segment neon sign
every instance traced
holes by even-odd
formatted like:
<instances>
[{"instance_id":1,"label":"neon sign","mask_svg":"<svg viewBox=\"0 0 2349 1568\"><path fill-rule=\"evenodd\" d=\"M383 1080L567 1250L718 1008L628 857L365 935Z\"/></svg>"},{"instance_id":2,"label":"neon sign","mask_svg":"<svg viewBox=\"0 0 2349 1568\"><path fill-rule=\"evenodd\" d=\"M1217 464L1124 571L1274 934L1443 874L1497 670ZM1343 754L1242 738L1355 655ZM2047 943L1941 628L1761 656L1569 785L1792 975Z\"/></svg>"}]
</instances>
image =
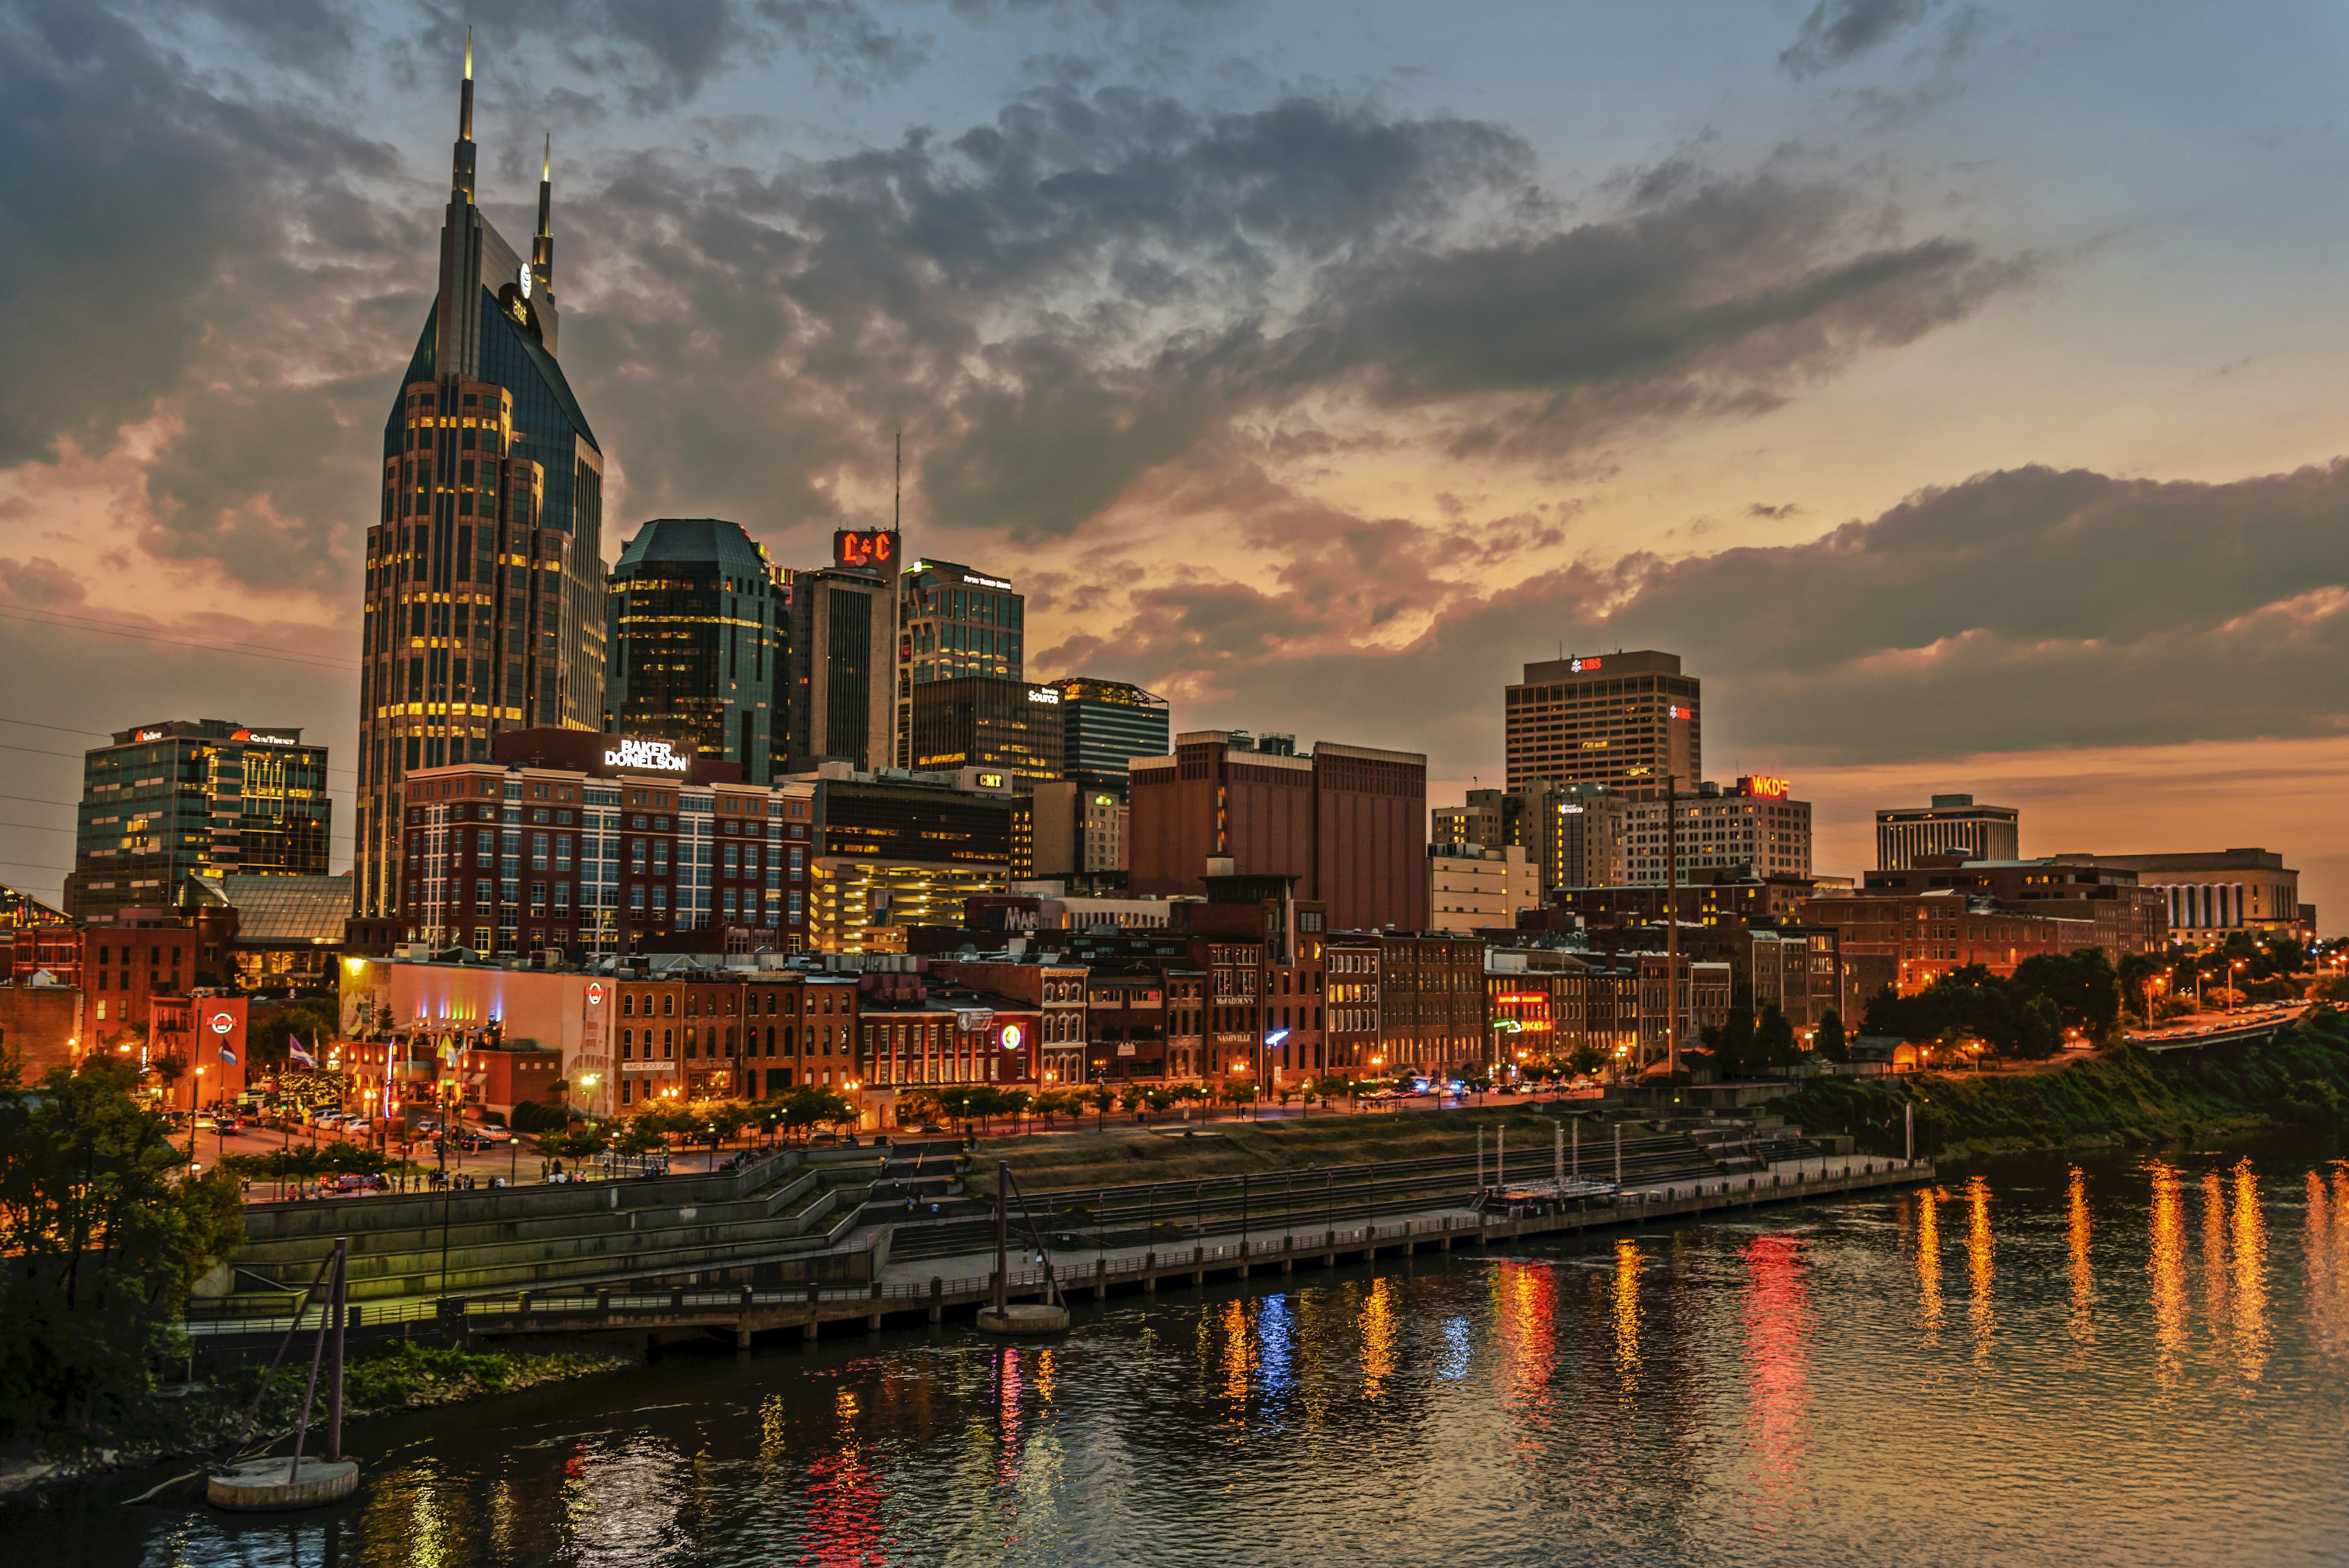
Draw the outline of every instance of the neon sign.
<instances>
[{"instance_id":1,"label":"neon sign","mask_svg":"<svg viewBox=\"0 0 2349 1568\"><path fill-rule=\"evenodd\" d=\"M897 536L886 531L839 530L834 535L835 566L864 567L886 566L895 559L897 548Z\"/></svg>"},{"instance_id":2,"label":"neon sign","mask_svg":"<svg viewBox=\"0 0 2349 1568\"><path fill-rule=\"evenodd\" d=\"M1603 661L1601 657L1578 657L1569 660L1569 671L1577 674L1599 671L1602 667Z\"/></svg>"},{"instance_id":3,"label":"neon sign","mask_svg":"<svg viewBox=\"0 0 2349 1568\"><path fill-rule=\"evenodd\" d=\"M1058 705L1061 700L1061 694L1057 690L1042 687L1031 687L1027 693L1027 700L1032 703Z\"/></svg>"},{"instance_id":4,"label":"neon sign","mask_svg":"<svg viewBox=\"0 0 2349 1568\"><path fill-rule=\"evenodd\" d=\"M1769 775L1748 775L1740 777L1738 784L1739 792L1752 797L1773 798L1786 798L1791 792L1791 781L1785 778Z\"/></svg>"}]
</instances>

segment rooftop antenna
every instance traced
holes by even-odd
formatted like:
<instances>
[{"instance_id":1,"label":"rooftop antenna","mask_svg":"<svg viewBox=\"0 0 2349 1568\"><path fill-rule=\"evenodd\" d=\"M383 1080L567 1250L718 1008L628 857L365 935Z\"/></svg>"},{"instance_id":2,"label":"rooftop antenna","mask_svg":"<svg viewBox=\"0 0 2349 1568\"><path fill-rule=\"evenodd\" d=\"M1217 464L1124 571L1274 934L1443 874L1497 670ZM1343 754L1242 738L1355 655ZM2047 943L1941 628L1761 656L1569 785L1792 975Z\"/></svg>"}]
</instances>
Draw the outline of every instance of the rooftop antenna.
<instances>
[{"instance_id":1,"label":"rooftop antenna","mask_svg":"<svg viewBox=\"0 0 2349 1568\"><path fill-rule=\"evenodd\" d=\"M902 532L902 427L895 433L895 479L893 488L893 533Z\"/></svg>"}]
</instances>

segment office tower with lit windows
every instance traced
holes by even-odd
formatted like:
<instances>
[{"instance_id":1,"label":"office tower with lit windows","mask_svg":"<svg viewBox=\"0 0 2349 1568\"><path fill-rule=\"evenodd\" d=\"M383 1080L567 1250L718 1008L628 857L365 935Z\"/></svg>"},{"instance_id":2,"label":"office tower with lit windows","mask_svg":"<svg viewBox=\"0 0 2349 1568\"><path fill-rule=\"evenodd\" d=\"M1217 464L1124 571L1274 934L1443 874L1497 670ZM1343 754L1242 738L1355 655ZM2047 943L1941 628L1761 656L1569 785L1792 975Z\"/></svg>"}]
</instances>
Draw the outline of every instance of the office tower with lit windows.
<instances>
[{"instance_id":1,"label":"office tower with lit windows","mask_svg":"<svg viewBox=\"0 0 2349 1568\"><path fill-rule=\"evenodd\" d=\"M1130 683L1072 675L1046 684L1057 692L1063 728L1062 775L1092 789L1112 791L1123 801L1128 784L1128 763L1133 757L1164 755L1171 752L1170 708L1167 700Z\"/></svg>"},{"instance_id":2,"label":"office tower with lit windows","mask_svg":"<svg viewBox=\"0 0 2349 1568\"><path fill-rule=\"evenodd\" d=\"M898 585L895 766L913 768L914 689L936 681L980 676L1015 681L1023 680L1024 598L1009 582L955 563L923 558L906 563Z\"/></svg>"},{"instance_id":3,"label":"office tower with lit windows","mask_svg":"<svg viewBox=\"0 0 2349 1568\"><path fill-rule=\"evenodd\" d=\"M1061 777L1062 729L1058 691L1052 687L993 677L967 676L922 683L913 687L911 765L915 770L949 772L975 766L1009 774L1013 788L1026 792L1038 783Z\"/></svg>"},{"instance_id":4,"label":"office tower with lit windows","mask_svg":"<svg viewBox=\"0 0 2349 1568\"><path fill-rule=\"evenodd\" d=\"M163 722L114 733L110 744L88 751L77 829L76 864L64 892L67 912L91 924L109 924L123 908L174 908L188 877L239 875L327 876L331 826L326 747L303 742L301 730L255 728L216 720Z\"/></svg>"},{"instance_id":5,"label":"office tower with lit windows","mask_svg":"<svg viewBox=\"0 0 2349 1568\"><path fill-rule=\"evenodd\" d=\"M609 730L667 740L689 756L740 763L745 783L768 784L782 771L788 743L784 705L788 690L786 649L790 578L736 523L716 519L658 519L645 524L626 545L608 582L610 670L607 684Z\"/></svg>"},{"instance_id":6,"label":"office tower with lit windows","mask_svg":"<svg viewBox=\"0 0 2349 1568\"><path fill-rule=\"evenodd\" d=\"M1669 775L1689 789L1701 774L1701 682L1682 673L1680 656L1651 649L1527 663L1522 682L1506 687L1505 697L1506 785L1514 791L1532 780L1602 784L1635 798L1662 794Z\"/></svg>"},{"instance_id":7,"label":"office tower with lit windows","mask_svg":"<svg viewBox=\"0 0 2349 1568\"><path fill-rule=\"evenodd\" d=\"M367 531L355 856L355 939L368 946L399 928L403 781L409 771L488 760L492 735L533 725L601 730L605 711L605 575L600 554L602 452L559 364L551 214L551 153L542 171L536 234L525 262L477 207L470 43L434 303L386 423L378 522Z\"/></svg>"}]
</instances>

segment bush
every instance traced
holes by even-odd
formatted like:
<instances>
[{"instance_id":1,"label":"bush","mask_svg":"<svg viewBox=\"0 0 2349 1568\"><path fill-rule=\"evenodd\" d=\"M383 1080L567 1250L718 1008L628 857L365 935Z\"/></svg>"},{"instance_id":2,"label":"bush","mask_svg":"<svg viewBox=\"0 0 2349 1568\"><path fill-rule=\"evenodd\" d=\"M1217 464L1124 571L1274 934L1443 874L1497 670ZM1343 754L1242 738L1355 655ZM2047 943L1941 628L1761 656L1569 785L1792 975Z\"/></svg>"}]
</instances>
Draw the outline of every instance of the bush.
<instances>
[{"instance_id":1,"label":"bush","mask_svg":"<svg viewBox=\"0 0 2349 1568\"><path fill-rule=\"evenodd\" d=\"M534 1133L564 1130L568 1125L568 1115L565 1110L537 1101L527 1100L517 1103L511 1116L511 1127L518 1133Z\"/></svg>"}]
</instances>

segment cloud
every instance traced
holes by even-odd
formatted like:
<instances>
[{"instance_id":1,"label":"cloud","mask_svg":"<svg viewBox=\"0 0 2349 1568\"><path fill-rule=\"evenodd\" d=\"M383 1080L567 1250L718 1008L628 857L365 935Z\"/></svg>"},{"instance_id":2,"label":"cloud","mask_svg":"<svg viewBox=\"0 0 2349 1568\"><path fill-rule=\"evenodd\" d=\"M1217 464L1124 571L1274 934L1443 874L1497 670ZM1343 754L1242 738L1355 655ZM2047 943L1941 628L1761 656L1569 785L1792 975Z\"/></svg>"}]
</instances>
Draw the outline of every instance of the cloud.
<instances>
[{"instance_id":1,"label":"cloud","mask_svg":"<svg viewBox=\"0 0 2349 1568\"><path fill-rule=\"evenodd\" d=\"M2349 735L2349 699L2336 677L2349 650L2349 541L2337 524L2349 504L2349 462L2220 484L2158 483L2035 467L1992 473L1920 494L1868 522L1854 521L1805 544L1666 560L1644 554L1577 564L1490 591L1469 580L1437 587L1386 556L1329 576L1330 551L1304 551L1266 584L1197 579L1137 590L1125 621L1068 650L1072 657L1121 659L1127 679L1190 693L1203 721L1321 729L1336 740L1377 736L1457 759L1498 758L1499 692L1525 662L1567 650L1651 647L1675 650L1705 683L1706 732L1715 755L1768 756L1775 765L1894 764L1979 753ZM1400 646L1372 644L1361 608L1388 582L1430 609L1424 630ZM1432 538L1420 559L1441 561Z\"/></svg>"},{"instance_id":2,"label":"cloud","mask_svg":"<svg viewBox=\"0 0 2349 1568\"><path fill-rule=\"evenodd\" d=\"M1780 64L1797 78L1819 74L1849 62L1920 23L1932 8L1933 0L1819 0L1806 18L1796 40L1780 55Z\"/></svg>"},{"instance_id":3,"label":"cloud","mask_svg":"<svg viewBox=\"0 0 2349 1568\"><path fill-rule=\"evenodd\" d=\"M1685 158L1671 179L1628 182L1624 208L1564 225L1524 142L1503 127L1458 118L1402 118L1326 99L1292 97L1251 112L1206 115L1160 94L1062 86L1036 90L950 139L926 132L812 165L767 169L644 154L565 213L594 239L565 250L585 269L597 306L566 322L566 357L610 427L632 433L621 456L641 510L730 508L770 529L820 528L885 484L890 432L905 428L917 504L932 526L1034 543L1079 537L1154 469L1253 445L1265 453L1414 440L1457 456L1549 463L1643 421L1747 416L1776 406L1872 349L1901 344L1970 314L2037 275L2034 257L1990 257L1960 238L1905 235L1899 213L1835 181L1710 171Z\"/></svg>"}]
</instances>

